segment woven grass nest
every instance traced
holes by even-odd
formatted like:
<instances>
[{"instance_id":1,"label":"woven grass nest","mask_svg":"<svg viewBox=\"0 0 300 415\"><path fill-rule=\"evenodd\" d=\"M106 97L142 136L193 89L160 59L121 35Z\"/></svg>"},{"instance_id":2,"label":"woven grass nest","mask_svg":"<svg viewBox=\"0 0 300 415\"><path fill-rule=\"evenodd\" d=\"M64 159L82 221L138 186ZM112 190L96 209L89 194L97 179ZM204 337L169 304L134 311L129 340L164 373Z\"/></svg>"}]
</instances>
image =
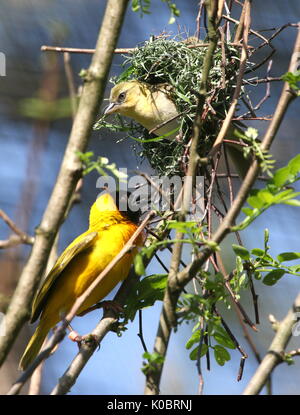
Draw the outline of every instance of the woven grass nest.
<instances>
[{"instance_id":1,"label":"woven grass nest","mask_svg":"<svg viewBox=\"0 0 300 415\"><path fill-rule=\"evenodd\" d=\"M196 112L197 102L197 93L200 87L202 66L207 47L198 47L200 40L193 38L182 40L171 39L164 37L159 37L145 42L134 50L126 59L123 65L126 69L121 75L112 81L116 84L122 81L135 79L152 85L166 83L172 85L172 97L177 107L179 113L182 113L178 140L172 140L162 139L158 141L150 141L156 135L150 135L146 129L133 121L126 121L117 115L114 124L109 124L102 118L94 128L107 127L115 131L126 131L129 138L132 142L135 151L142 159L146 158L158 174L168 176L177 174L181 176L185 174L187 159L187 145L190 141L193 123ZM207 112L202 128L199 152L201 157L205 157L209 151L215 139L220 127L220 122L225 116L230 104L235 85L236 75L239 65L239 48L224 43L224 49L218 47L214 56L213 66L210 72L207 101L209 104L203 109Z\"/></svg>"}]
</instances>

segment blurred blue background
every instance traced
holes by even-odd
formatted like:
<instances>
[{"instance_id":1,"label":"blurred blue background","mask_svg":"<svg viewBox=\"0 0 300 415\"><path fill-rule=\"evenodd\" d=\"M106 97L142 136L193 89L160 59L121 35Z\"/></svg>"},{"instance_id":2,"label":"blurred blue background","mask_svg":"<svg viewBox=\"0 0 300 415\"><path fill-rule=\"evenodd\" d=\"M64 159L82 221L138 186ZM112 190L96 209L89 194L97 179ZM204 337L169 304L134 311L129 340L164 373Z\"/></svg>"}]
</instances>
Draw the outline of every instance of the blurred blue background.
<instances>
[{"instance_id":1,"label":"blurred blue background","mask_svg":"<svg viewBox=\"0 0 300 415\"><path fill-rule=\"evenodd\" d=\"M55 181L71 126L71 117L41 114L28 98L38 98L51 103L68 96L62 55L39 51L42 44L87 48L94 48L106 1L102 0L12 0L8 2L0 0L1 9L0 24L1 51L6 54L6 77L0 77L0 169L1 173L0 206L21 228L31 234L38 225ZM144 377L141 371L143 350L138 337L138 323L137 318L120 339L113 332L106 336L99 351L95 353L70 392L72 394L143 394ZM194 34L196 27L195 21L199 0L178 0L176 3L181 12L176 24L168 25L170 13L166 5L158 0L152 0L151 14L140 17L128 8L118 47L130 47L164 31ZM299 249L299 209L277 206L259 218L251 228L241 235L247 248L263 247L263 228L270 228L271 255ZM218 366L212 358L211 372L207 372L203 360L204 394L240 394L258 365L243 335L234 310L224 310L225 319L249 356L246 362L242 382L236 382L240 356L237 351L232 351L232 360L223 367ZM163 394L196 394L199 382L195 363L189 359L185 344L191 334L192 325L184 325L172 336L160 389ZM258 333L250 333L262 357L274 336L267 317L271 313L279 319L285 315L300 287L297 277L285 276L275 287L266 287L260 282L254 282L258 293L261 322ZM298 0L275 1L253 2L252 27L258 29L278 27L288 22L300 21L300 4ZM119 167L131 169L143 168L127 141L116 143L121 136L102 129L93 133L89 148L98 156L106 156ZM87 228L89 208L97 195L95 172L84 179L81 203L74 206L60 233L59 252L76 236ZM299 152L300 148L298 133L300 129L299 102L294 102L288 111L271 151L280 167ZM22 266L30 251L28 247L17 247L0 253L0 292L8 296L12 293ZM77 346L66 338L57 352L45 364L42 393L49 393L77 351ZM287 28L274 41L276 51L270 76L279 76L286 72L297 29ZM294 366L280 365L273 375L273 394L299 394L300 367L297 361ZM17 375L16 365L29 335L29 329L25 327L6 365L0 372L0 392L4 394ZM152 350L161 304L157 304L143 312L144 336L148 349ZM96 312L74 320L74 328L83 334L93 329L102 313ZM271 83L271 96L257 115L272 115L281 90L281 83ZM90 55L75 54L70 58L77 86L81 83L78 73L89 65ZM110 76L120 73L123 57L115 55ZM258 102L264 94L264 87L251 89L253 102ZM248 293L241 300L249 314L253 317L253 307ZM147 270L148 274L163 272L158 263L152 262ZM0 240L10 235L7 226L0 221ZM233 260L229 245L224 247L227 265ZM248 123L263 133L267 122L253 123ZM299 338L293 338L287 349L300 348ZM259 71L263 77L266 73L266 65ZM108 84L106 97L111 86ZM190 258L186 252L186 262Z\"/></svg>"}]
</instances>

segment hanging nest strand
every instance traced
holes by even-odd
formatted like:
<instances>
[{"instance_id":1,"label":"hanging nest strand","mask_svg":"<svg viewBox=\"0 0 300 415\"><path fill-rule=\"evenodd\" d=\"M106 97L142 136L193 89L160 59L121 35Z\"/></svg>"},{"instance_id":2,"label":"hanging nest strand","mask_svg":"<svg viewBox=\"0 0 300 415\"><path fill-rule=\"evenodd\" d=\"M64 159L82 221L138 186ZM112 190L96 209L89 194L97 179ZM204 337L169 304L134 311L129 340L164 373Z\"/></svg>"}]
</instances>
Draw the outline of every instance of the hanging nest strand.
<instances>
[{"instance_id":1,"label":"hanging nest strand","mask_svg":"<svg viewBox=\"0 0 300 415\"><path fill-rule=\"evenodd\" d=\"M157 38L153 38L136 48L133 53L128 56L123 65L127 68L120 76L114 79L114 83L135 79L153 85L164 83L172 85L170 93L179 113L181 122L177 140L162 139L158 141L146 141L157 136L149 134L147 130L132 121L120 124L120 118L116 118L118 126L106 123L103 119L98 122L95 128L107 127L116 130L130 131L130 137L144 141L140 144L134 144L134 149L140 157L148 159L149 163L159 174L169 176L177 174L181 176L185 175L187 147L191 137L192 128L197 106L197 94L200 88L202 66L207 47L197 47L195 43L199 44L199 39L191 38L177 40L162 36ZM239 67L239 48L225 43L224 48L218 47L214 56L214 61L210 74L207 101L204 109L205 117L202 128L199 153L203 158L208 154L219 130L221 121L225 116L230 104L236 81L236 74Z\"/></svg>"}]
</instances>

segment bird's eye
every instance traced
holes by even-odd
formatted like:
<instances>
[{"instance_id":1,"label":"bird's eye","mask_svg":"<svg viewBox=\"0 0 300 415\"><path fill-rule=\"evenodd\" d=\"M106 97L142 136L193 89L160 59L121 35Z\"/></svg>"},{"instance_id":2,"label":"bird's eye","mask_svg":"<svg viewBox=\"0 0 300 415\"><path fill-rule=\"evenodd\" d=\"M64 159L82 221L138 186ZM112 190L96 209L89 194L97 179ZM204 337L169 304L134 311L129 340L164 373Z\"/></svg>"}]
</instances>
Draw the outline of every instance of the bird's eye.
<instances>
[{"instance_id":1,"label":"bird's eye","mask_svg":"<svg viewBox=\"0 0 300 415\"><path fill-rule=\"evenodd\" d=\"M119 94L118 99L119 102L123 102L125 100L126 94L127 93L123 92Z\"/></svg>"}]
</instances>

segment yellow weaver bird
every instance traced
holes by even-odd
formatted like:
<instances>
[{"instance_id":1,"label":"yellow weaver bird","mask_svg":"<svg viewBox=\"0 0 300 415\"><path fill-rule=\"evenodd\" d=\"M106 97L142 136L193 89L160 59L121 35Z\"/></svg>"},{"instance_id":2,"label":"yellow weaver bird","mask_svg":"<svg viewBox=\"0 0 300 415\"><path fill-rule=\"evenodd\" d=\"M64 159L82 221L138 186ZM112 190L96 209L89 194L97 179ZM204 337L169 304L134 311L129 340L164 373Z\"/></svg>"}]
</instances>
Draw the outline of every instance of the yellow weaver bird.
<instances>
[{"instance_id":1,"label":"yellow weaver bird","mask_svg":"<svg viewBox=\"0 0 300 415\"><path fill-rule=\"evenodd\" d=\"M104 112L105 115L116 113L126 116L133 119L150 131L154 130L153 133L158 136L170 133L174 129L179 126L179 113L173 101L172 101L170 92L173 88L167 84L150 85L146 83L134 80L122 82L117 84L112 88L109 99L110 103ZM230 144L227 147L229 155L234 163L237 170L241 177L244 177L249 167L249 162L243 157L240 145ZM227 134L226 138L237 141L234 135L234 131L236 127L232 126ZM179 132L167 136L166 139L174 139ZM163 123L167 123L157 129L156 128Z\"/></svg>"},{"instance_id":2,"label":"yellow weaver bird","mask_svg":"<svg viewBox=\"0 0 300 415\"><path fill-rule=\"evenodd\" d=\"M152 85L133 80L119 83L111 90L110 99L110 104L105 110L104 114L120 113L120 114L134 119L140 124L150 131L154 129L161 124L174 118L179 114L175 105L170 98L170 94L171 86L167 84ZM178 126L178 119L171 121L154 132L158 136L166 134ZM176 136L168 136L169 139Z\"/></svg>"},{"instance_id":3,"label":"yellow weaver bird","mask_svg":"<svg viewBox=\"0 0 300 415\"><path fill-rule=\"evenodd\" d=\"M36 321L40 315L39 323L25 350L20 362L20 368L25 370L37 355L47 334L62 318L71 308L76 300L115 257L119 253L138 227L140 211L134 212L128 208L127 192L121 193L116 192L116 200L108 193L101 195L91 207L88 230L76 238L62 253L35 296L32 307L31 322ZM136 247L132 252L126 254L102 280L86 300L78 311L77 315L82 313L105 297L119 282L127 277L137 249ZM120 199L125 197L127 197L122 206L127 206L126 210L118 209ZM139 236L134 245L141 245L143 237Z\"/></svg>"}]
</instances>

